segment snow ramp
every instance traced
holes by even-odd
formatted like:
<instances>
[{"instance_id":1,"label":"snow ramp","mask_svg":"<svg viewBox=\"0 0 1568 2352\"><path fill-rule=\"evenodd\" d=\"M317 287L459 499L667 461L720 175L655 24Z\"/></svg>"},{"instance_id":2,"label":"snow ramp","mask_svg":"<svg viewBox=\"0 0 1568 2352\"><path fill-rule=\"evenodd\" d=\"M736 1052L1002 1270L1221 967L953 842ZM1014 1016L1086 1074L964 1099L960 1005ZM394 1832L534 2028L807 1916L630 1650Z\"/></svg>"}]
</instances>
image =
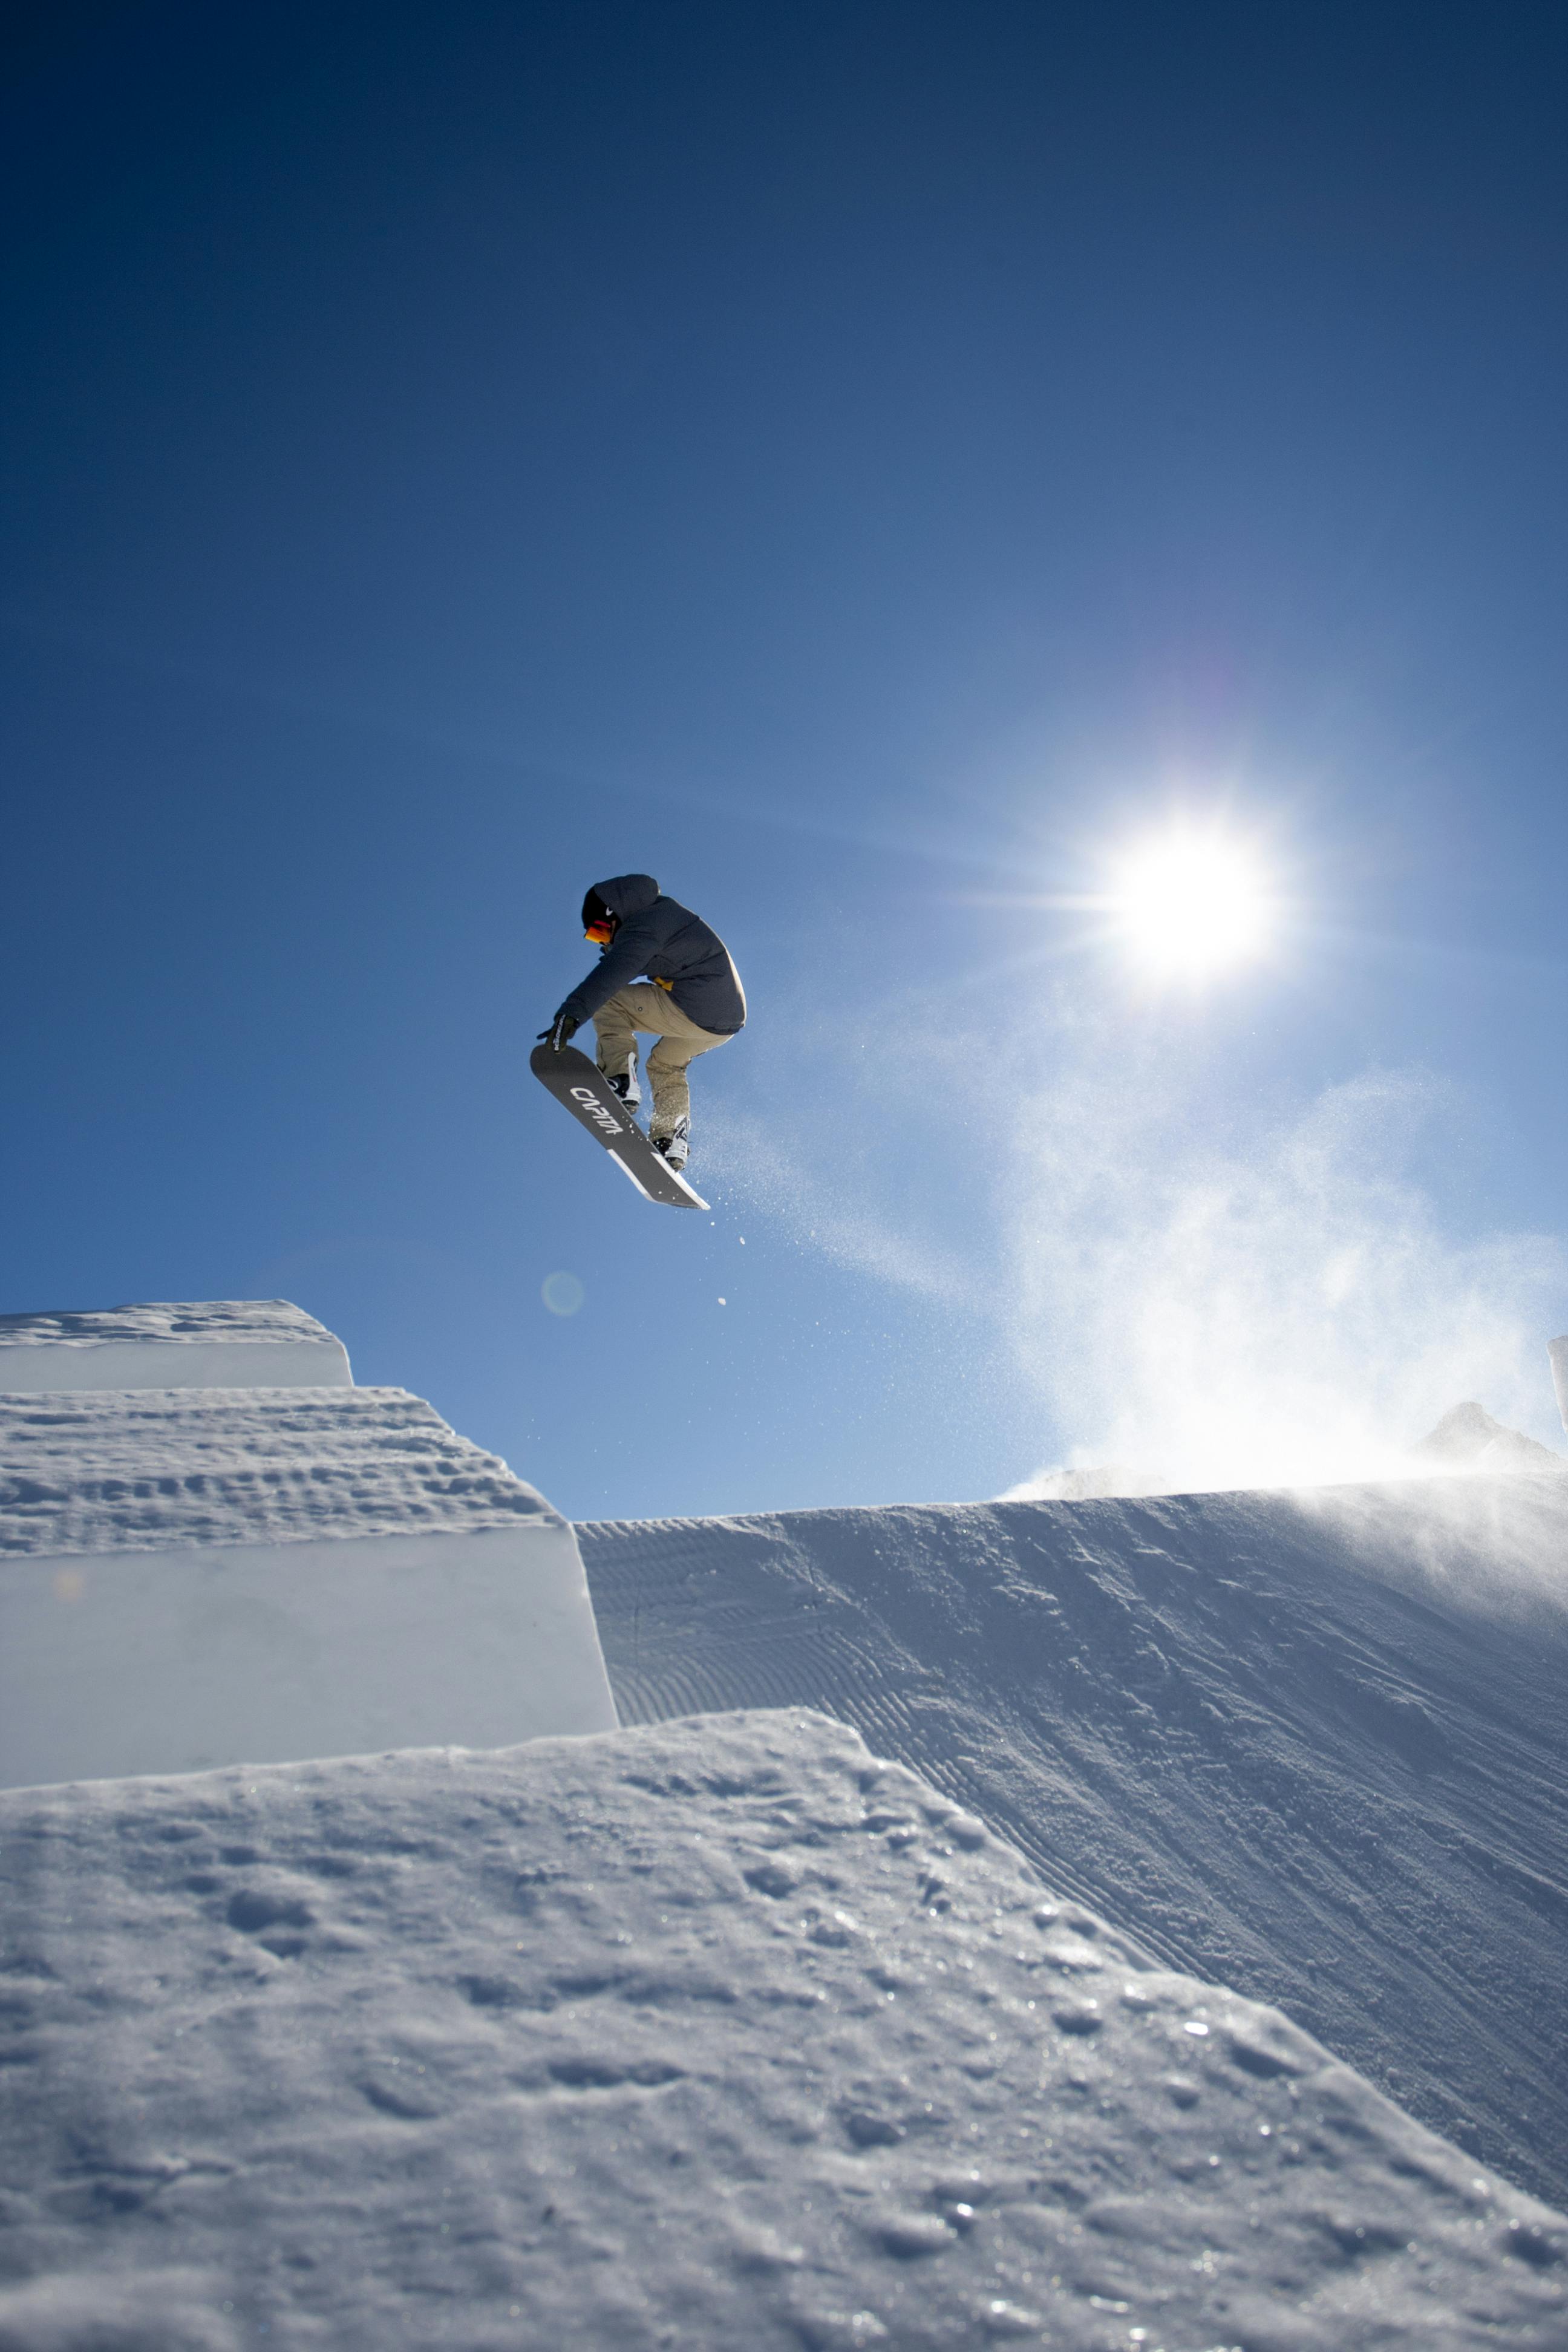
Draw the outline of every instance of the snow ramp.
<instances>
[{"instance_id":1,"label":"snow ramp","mask_svg":"<svg viewBox=\"0 0 1568 2352\"><path fill-rule=\"evenodd\" d=\"M1562 1997L1568 1934L1568 1477L1550 1474L1316 1490L1101 1501L820 1510L724 1519L586 1524L577 1529L622 1721L647 1722L710 1710L806 1705L840 1717L1022 1850L1054 1893L1089 1904L1152 1958L1275 2004L1443 2136L1559 2207L1568 2203L1568 2023Z\"/></svg>"}]
</instances>

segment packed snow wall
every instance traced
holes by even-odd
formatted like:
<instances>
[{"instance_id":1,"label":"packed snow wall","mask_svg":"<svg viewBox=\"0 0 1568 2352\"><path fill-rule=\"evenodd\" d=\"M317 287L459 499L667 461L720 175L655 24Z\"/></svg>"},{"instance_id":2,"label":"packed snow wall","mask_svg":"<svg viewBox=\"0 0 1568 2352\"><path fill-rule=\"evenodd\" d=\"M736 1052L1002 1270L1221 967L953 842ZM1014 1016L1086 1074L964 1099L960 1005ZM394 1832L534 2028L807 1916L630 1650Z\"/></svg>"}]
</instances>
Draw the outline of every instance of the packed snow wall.
<instances>
[{"instance_id":1,"label":"packed snow wall","mask_svg":"<svg viewBox=\"0 0 1568 2352\"><path fill-rule=\"evenodd\" d=\"M578 1529L622 1719L646 1722L710 1709L805 1704L836 1715L998 1830L1034 1861L1047 1884L1086 1901L1161 1960L1276 2003L1431 2126L1559 2204L1568 2203L1568 2027L1562 1999L1568 1919L1568 1475L1552 1472L1311 1492L800 1512L726 1520L607 1523Z\"/></svg>"},{"instance_id":2,"label":"packed snow wall","mask_svg":"<svg viewBox=\"0 0 1568 2352\"><path fill-rule=\"evenodd\" d=\"M250 1302L129 1308L96 1317L13 1318L0 1327L0 1787L442 1745L487 1746L613 1727L616 1718L574 1531L542 1496L405 1391L337 1384L342 1345L296 1310L268 1303L262 1323L296 1335L259 1340ZM143 1344L165 1369L170 1348L188 1347L179 1385L84 1386L81 1361L122 1372L126 1353ZM73 1386L51 1390L24 1378L54 1346L32 1327L89 1324ZM277 1349L292 1347L327 1370L324 1384L271 1385Z\"/></svg>"}]
</instances>

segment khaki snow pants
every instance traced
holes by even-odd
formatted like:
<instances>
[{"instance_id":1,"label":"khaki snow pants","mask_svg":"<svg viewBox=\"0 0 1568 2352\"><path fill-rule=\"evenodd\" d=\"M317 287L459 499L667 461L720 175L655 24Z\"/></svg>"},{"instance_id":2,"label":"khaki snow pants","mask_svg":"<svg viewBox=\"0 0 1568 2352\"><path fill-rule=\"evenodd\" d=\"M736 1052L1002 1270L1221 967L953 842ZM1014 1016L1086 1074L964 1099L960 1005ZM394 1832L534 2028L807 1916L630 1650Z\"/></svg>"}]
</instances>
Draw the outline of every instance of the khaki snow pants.
<instances>
[{"instance_id":1,"label":"khaki snow pants","mask_svg":"<svg viewBox=\"0 0 1568 2352\"><path fill-rule=\"evenodd\" d=\"M726 1034L703 1030L682 1012L668 991L651 982L638 982L619 989L594 1016L599 1068L608 1076L623 1075L635 1066L637 1032L653 1033L659 1040L645 1059L653 1098L648 1131L653 1138L668 1138L690 1113L687 1067L696 1056L730 1041Z\"/></svg>"}]
</instances>

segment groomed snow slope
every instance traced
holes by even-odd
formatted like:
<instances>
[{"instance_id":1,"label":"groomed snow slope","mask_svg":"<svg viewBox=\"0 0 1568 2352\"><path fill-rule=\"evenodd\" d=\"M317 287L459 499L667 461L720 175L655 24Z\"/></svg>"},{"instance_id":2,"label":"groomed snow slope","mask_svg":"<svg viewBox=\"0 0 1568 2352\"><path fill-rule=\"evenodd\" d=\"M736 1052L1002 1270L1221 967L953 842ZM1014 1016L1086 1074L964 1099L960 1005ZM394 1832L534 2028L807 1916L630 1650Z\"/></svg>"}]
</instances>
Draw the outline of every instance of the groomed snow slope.
<instances>
[{"instance_id":1,"label":"groomed snow slope","mask_svg":"<svg viewBox=\"0 0 1568 2352\"><path fill-rule=\"evenodd\" d=\"M1568 1479L1550 1475L1332 1490L1113 1501L805 1512L732 1520L604 1524L578 1528L604 1649L623 1723L723 1708L805 1704L843 1718L1022 1848L1049 1884L1085 1900L1162 1960L1278 2004L1423 2120L1537 2193L1568 2205Z\"/></svg>"},{"instance_id":2,"label":"groomed snow slope","mask_svg":"<svg viewBox=\"0 0 1568 2352\"><path fill-rule=\"evenodd\" d=\"M1568 2336L1568 2226L1420 2129L1277 2015L1177 1976L1144 1970L1088 1915L1048 1902L1019 1857L835 1722L773 1713L479 1754L443 1751L16 1794L0 1800L8 2123L0 2235L0 2352L515 2352L958 2351L1014 2341L1061 2352L1558 2352Z\"/></svg>"}]
</instances>

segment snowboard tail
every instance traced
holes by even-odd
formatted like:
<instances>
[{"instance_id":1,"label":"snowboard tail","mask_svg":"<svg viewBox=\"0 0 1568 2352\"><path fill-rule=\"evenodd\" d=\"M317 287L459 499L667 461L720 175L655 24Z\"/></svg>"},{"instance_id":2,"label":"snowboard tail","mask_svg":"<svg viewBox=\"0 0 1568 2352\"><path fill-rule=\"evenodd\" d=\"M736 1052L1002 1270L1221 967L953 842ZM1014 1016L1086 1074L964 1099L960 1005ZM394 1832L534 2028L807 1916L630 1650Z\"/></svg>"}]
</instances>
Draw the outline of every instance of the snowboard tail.
<instances>
[{"instance_id":1,"label":"snowboard tail","mask_svg":"<svg viewBox=\"0 0 1568 2352\"><path fill-rule=\"evenodd\" d=\"M664 1205L710 1207L638 1129L595 1062L572 1045L556 1050L544 1042L532 1050L529 1066L547 1089L598 1141L646 1198Z\"/></svg>"}]
</instances>

